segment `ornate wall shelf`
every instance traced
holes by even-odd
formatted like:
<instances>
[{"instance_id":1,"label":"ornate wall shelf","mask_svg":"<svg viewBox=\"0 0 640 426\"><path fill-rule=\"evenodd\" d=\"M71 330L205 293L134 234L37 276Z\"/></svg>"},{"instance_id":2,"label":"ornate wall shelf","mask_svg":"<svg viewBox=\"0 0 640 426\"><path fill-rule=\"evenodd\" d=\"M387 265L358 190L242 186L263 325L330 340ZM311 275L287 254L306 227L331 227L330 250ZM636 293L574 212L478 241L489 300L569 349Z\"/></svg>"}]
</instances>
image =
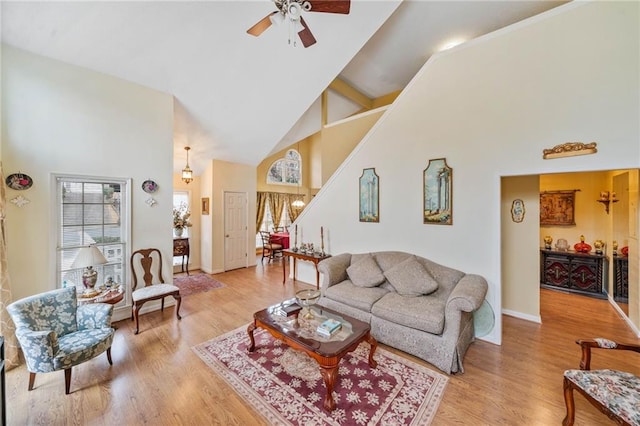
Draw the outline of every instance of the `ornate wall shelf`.
<instances>
[{"instance_id":1,"label":"ornate wall shelf","mask_svg":"<svg viewBox=\"0 0 640 426\"><path fill-rule=\"evenodd\" d=\"M543 159L549 159L565 157L592 154L597 153L596 142L587 143L587 144L579 142L568 142L563 144L557 145L550 149L543 149Z\"/></svg>"}]
</instances>

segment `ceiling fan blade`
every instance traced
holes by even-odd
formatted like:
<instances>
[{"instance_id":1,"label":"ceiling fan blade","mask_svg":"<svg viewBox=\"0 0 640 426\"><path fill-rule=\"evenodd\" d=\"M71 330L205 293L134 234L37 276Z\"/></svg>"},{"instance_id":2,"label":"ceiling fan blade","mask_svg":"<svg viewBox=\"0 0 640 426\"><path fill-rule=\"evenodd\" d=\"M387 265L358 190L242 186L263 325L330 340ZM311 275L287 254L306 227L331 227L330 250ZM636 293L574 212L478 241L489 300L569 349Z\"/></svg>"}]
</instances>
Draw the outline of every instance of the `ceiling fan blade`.
<instances>
[{"instance_id":1,"label":"ceiling fan blade","mask_svg":"<svg viewBox=\"0 0 640 426\"><path fill-rule=\"evenodd\" d=\"M350 12L350 0L307 0L311 5L310 12L323 12L328 13L349 14Z\"/></svg>"},{"instance_id":2,"label":"ceiling fan blade","mask_svg":"<svg viewBox=\"0 0 640 426\"><path fill-rule=\"evenodd\" d=\"M300 17L300 23L302 24L303 28L302 30L298 32L298 34L305 48L306 48L316 43L316 39L315 38L311 32L308 26L302 17Z\"/></svg>"},{"instance_id":3,"label":"ceiling fan blade","mask_svg":"<svg viewBox=\"0 0 640 426\"><path fill-rule=\"evenodd\" d=\"M275 14L280 13L277 11L271 13L247 30L247 33L256 37L260 35L267 29L272 25L271 17Z\"/></svg>"}]
</instances>

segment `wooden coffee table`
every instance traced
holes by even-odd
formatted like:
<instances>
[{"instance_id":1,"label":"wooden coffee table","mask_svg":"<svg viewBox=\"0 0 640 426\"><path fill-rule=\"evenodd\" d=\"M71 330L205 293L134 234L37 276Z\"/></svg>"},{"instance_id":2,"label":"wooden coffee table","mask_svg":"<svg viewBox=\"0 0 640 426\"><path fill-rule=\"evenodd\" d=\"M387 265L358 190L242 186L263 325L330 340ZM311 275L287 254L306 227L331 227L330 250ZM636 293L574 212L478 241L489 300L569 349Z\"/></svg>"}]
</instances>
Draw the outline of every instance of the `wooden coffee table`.
<instances>
[{"instance_id":1,"label":"wooden coffee table","mask_svg":"<svg viewBox=\"0 0 640 426\"><path fill-rule=\"evenodd\" d=\"M247 330L251 343L248 350L252 353L255 349L254 330L258 327L265 329L274 337L284 342L292 348L304 352L317 361L326 387L326 394L323 405L326 410L331 411L335 409L336 405L332 394L334 386L337 380L340 360L348 353L354 351L364 340L371 345L368 360L370 368L376 368L377 364L373 357L377 346L377 341L371 336L369 324L356 319L324 308L316 307L314 309L340 317L351 325L352 332L343 341L325 341L321 338L316 339L302 337L297 321L283 322L282 318L273 314L274 306L254 313L254 322L248 326Z\"/></svg>"}]
</instances>

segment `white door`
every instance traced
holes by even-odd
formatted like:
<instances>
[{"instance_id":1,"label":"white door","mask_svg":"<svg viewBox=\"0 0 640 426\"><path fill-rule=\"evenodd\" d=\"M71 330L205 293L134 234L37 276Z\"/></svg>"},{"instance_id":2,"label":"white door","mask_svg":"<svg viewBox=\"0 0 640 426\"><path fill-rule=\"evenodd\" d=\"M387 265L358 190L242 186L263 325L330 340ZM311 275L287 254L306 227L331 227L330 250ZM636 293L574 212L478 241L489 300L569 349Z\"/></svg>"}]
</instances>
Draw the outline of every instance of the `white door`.
<instances>
[{"instance_id":1,"label":"white door","mask_svg":"<svg viewBox=\"0 0 640 426\"><path fill-rule=\"evenodd\" d=\"M225 245L224 250L225 256L224 267L225 271L245 267L247 267L247 237L248 227L247 204L247 193L235 192L225 192L224 201Z\"/></svg>"}]
</instances>

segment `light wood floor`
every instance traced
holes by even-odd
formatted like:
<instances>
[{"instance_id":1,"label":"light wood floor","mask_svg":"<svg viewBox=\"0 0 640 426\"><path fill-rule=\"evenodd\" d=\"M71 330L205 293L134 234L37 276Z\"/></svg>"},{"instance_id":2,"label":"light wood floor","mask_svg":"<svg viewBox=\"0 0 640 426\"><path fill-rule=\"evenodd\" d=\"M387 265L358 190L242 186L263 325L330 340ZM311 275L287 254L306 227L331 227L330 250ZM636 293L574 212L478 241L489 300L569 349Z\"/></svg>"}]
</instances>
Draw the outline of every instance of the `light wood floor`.
<instances>
[{"instance_id":1,"label":"light wood floor","mask_svg":"<svg viewBox=\"0 0 640 426\"><path fill-rule=\"evenodd\" d=\"M38 374L33 391L27 392L28 373L24 365L7 373L8 425L46 424L101 425L259 425L266 424L233 390L192 352L191 347L250 322L254 311L293 295L295 291L309 286L289 282L283 287L281 263L270 264L216 275L227 287L182 298L181 321L176 321L174 308L142 315L139 335L134 335L131 321L119 322L112 350L114 366L109 366L105 354L74 368L70 395L64 395L64 378L62 372ZM565 414L562 392L562 374L565 369L577 368L581 353L574 339L604 336L626 342L640 343L606 301L545 290L542 294L542 325L503 316L503 343L500 347L480 340L472 344L464 360L465 374L451 376L433 425L559 425ZM576 395L577 425L608 425L608 420L580 397ZM592 364L594 368L608 366L638 373L639 358L633 354L620 358L596 355ZM427 363L405 355L429 367Z\"/></svg>"}]
</instances>

